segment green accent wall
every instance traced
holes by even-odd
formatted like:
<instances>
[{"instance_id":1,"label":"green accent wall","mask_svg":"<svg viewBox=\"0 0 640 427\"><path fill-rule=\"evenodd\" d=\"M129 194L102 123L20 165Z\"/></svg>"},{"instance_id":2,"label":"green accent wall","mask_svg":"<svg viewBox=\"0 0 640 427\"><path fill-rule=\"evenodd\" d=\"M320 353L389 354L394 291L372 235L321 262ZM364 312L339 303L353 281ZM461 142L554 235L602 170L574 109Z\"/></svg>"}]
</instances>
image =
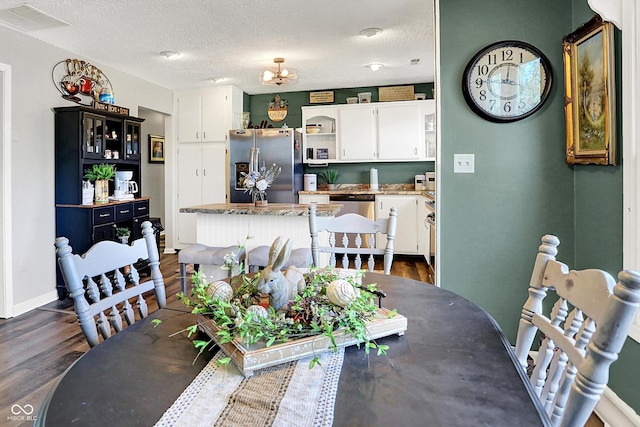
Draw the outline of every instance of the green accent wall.
<instances>
[{"instance_id":1,"label":"green accent wall","mask_svg":"<svg viewBox=\"0 0 640 427\"><path fill-rule=\"evenodd\" d=\"M319 105L346 104L346 97L356 97L359 92L372 92L372 102L378 102L378 87L362 87L360 88L334 89L334 103L326 104L311 104L309 100L310 96L308 91L290 92L276 92L271 94L245 95L244 101L245 111L249 111L252 124L259 125L263 120L267 120L268 125L275 127L281 127L285 122L289 128L297 128L302 126L301 106ZM372 166L378 169L380 184L398 184L402 183L413 184L415 175L434 170L434 162L386 163L343 163L329 165L329 168L335 169L341 172L337 182L353 184L369 182L369 171ZM276 93L288 103L288 114L284 121L276 123L269 120L267 112L268 103L274 100ZM433 83L414 84L414 93L425 93L428 99L433 99ZM305 173L316 173L324 168L311 167L305 166Z\"/></svg>"},{"instance_id":2,"label":"green accent wall","mask_svg":"<svg viewBox=\"0 0 640 427\"><path fill-rule=\"evenodd\" d=\"M439 275L441 286L464 296L481 306L496 319L511 342L515 342L517 324L541 236L547 233L556 234L561 240L558 258L574 268L601 268L615 275L622 267L622 166L570 166L565 163L565 127L563 95L562 37L593 17L586 0L518 0L447 0L440 1L441 169L441 194L438 208L441 227ZM469 59L479 50L490 43L509 39L523 40L541 49L550 60L553 68L553 89L545 106L531 117L509 124L490 123L475 115L466 104L461 91L462 72ZM609 387L636 411L640 413L640 395L636 392L639 375L640 344L628 338L619 360L612 365ZM453 157L455 153L475 153L475 174L453 174ZM621 79L618 71L617 90L619 96ZM619 134L618 147L622 147Z\"/></svg>"}]
</instances>

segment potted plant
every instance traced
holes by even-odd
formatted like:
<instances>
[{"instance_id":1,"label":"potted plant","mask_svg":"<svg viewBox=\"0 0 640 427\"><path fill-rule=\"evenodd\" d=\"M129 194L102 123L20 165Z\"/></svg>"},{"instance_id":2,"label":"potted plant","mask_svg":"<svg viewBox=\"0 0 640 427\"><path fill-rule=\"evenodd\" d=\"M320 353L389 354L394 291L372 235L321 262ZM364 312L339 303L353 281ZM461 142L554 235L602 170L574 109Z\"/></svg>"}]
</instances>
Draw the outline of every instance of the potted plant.
<instances>
[{"instance_id":1,"label":"potted plant","mask_svg":"<svg viewBox=\"0 0 640 427\"><path fill-rule=\"evenodd\" d=\"M327 185L327 189L329 190L333 190L337 181L339 174L338 170L332 169L328 169L321 171L319 174L322 179L324 179Z\"/></svg>"},{"instance_id":2,"label":"potted plant","mask_svg":"<svg viewBox=\"0 0 640 427\"><path fill-rule=\"evenodd\" d=\"M109 190L108 181L114 178L116 171L115 165L107 164L94 164L91 169L85 169L85 174L84 178L88 179L91 181L95 181L94 188L95 186L95 203L107 203Z\"/></svg>"},{"instance_id":3,"label":"potted plant","mask_svg":"<svg viewBox=\"0 0 640 427\"><path fill-rule=\"evenodd\" d=\"M116 236L120 241L120 242L124 244L128 244L128 240L130 236L131 232L129 228L125 227L117 227L116 230Z\"/></svg>"}]
</instances>

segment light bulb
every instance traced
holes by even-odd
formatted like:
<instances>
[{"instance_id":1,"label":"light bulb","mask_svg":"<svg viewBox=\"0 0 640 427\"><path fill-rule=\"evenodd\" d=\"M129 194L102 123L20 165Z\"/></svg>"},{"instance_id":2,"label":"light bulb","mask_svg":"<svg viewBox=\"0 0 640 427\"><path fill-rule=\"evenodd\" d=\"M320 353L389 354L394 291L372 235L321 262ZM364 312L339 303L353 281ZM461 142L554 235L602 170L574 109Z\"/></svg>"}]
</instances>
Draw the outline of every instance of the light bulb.
<instances>
[{"instance_id":1,"label":"light bulb","mask_svg":"<svg viewBox=\"0 0 640 427\"><path fill-rule=\"evenodd\" d=\"M371 63L373 64L368 64L367 67L371 69L373 71L378 71L381 67L382 69L383 65L378 63Z\"/></svg>"},{"instance_id":2,"label":"light bulb","mask_svg":"<svg viewBox=\"0 0 640 427\"><path fill-rule=\"evenodd\" d=\"M265 70L263 74L263 80L266 81L270 81L273 79L274 75L274 73L269 70Z\"/></svg>"},{"instance_id":3,"label":"light bulb","mask_svg":"<svg viewBox=\"0 0 640 427\"><path fill-rule=\"evenodd\" d=\"M283 77L287 77L289 75L289 71L287 69L283 69L282 71L281 69L280 76Z\"/></svg>"}]
</instances>

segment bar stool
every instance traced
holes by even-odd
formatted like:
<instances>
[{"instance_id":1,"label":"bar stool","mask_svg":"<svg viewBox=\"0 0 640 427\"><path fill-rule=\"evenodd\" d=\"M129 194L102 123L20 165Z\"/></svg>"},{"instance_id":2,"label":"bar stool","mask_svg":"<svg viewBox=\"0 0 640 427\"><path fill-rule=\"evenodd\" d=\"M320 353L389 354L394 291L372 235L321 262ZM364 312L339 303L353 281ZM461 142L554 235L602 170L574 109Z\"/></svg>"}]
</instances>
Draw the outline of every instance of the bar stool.
<instances>
[{"instance_id":1,"label":"bar stool","mask_svg":"<svg viewBox=\"0 0 640 427\"><path fill-rule=\"evenodd\" d=\"M201 265L208 265L222 267L224 266L224 256L233 252L237 253L236 260L240 261L244 260L246 252L244 248L238 253L238 245L226 247L212 247L201 244L194 244L179 251L178 255L179 269L179 273L182 292L186 294L187 289L186 264L194 264L194 270L198 271Z\"/></svg>"},{"instance_id":2,"label":"bar stool","mask_svg":"<svg viewBox=\"0 0 640 427\"><path fill-rule=\"evenodd\" d=\"M269 254L270 246L259 246L248 252L246 260L247 270L253 272L257 271L260 267L265 268L269 263ZM285 263L284 268L292 265L299 268L307 268L312 265L312 261L311 250L308 248L299 248L292 250L288 261Z\"/></svg>"}]
</instances>

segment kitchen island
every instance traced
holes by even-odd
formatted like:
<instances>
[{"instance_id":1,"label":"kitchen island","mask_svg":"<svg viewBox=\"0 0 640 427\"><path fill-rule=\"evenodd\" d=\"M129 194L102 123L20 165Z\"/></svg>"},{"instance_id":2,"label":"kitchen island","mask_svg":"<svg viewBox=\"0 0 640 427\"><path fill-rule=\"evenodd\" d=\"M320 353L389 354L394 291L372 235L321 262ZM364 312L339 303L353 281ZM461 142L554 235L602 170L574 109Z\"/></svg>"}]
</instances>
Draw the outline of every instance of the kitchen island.
<instances>
[{"instance_id":1,"label":"kitchen island","mask_svg":"<svg viewBox=\"0 0 640 427\"><path fill-rule=\"evenodd\" d=\"M271 203L264 207L256 207L252 204L246 203L231 203L227 204L212 204L183 208L179 209L181 213L192 213L197 215L197 243L213 246L229 246L244 242L247 251L262 245L270 245L278 235L292 240L293 248L310 247L310 237L308 221L308 205L300 204L293 204ZM317 215L327 217L336 215L343 205L337 204L326 204L317 206Z\"/></svg>"}]
</instances>

